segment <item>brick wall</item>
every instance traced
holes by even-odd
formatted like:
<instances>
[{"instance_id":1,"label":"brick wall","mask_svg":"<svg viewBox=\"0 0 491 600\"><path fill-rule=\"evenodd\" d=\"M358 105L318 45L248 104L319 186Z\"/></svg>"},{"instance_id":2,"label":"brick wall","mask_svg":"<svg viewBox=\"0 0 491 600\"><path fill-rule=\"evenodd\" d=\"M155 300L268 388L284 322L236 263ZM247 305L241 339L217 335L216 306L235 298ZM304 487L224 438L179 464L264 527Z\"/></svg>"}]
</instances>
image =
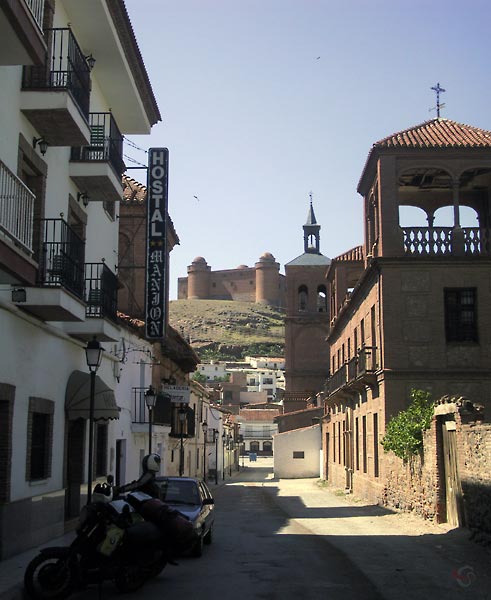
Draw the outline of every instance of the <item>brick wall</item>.
<instances>
[{"instance_id":1,"label":"brick wall","mask_svg":"<svg viewBox=\"0 0 491 600\"><path fill-rule=\"evenodd\" d=\"M462 491L465 526L478 532L488 540L491 540L491 424L482 422L483 417L456 404L448 404L446 411L437 411L430 429L424 434L423 453L405 464L392 453L384 454L385 480L382 503L387 506L413 512L427 519L433 519L439 522L446 521L446 508L442 445L440 432L443 420L450 418L456 422L457 461L459 477Z\"/></svg>"}]
</instances>

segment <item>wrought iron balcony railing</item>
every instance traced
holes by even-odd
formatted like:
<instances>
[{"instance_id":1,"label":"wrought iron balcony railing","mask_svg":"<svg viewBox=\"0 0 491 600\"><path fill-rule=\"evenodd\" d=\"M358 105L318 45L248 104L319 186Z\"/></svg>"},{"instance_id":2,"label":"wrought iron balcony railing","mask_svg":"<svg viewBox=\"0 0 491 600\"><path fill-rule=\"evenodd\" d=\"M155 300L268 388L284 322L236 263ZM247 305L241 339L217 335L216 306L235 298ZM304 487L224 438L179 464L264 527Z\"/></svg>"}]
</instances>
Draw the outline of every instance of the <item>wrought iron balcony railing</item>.
<instances>
[{"instance_id":1,"label":"wrought iron balcony railing","mask_svg":"<svg viewBox=\"0 0 491 600\"><path fill-rule=\"evenodd\" d=\"M22 86L24 90L65 90L69 92L84 116L88 121L89 113L90 91L90 71L87 61L70 28L51 28L44 31L51 53L46 59L46 64L40 67L34 66L26 66L23 70Z\"/></svg>"},{"instance_id":2,"label":"wrought iron balcony railing","mask_svg":"<svg viewBox=\"0 0 491 600\"><path fill-rule=\"evenodd\" d=\"M30 255L32 254L33 232L33 220L35 196L15 174L11 172L5 164L0 160L0 231Z\"/></svg>"},{"instance_id":3,"label":"wrought iron balcony railing","mask_svg":"<svg viewBox=\"0 0 491 600\"><path fill-rule=\"evenodd\" d=\"M89 113L90 139L90 145L79 147L72 147L71 152L71 160L85 162L109 162L112 166L118 176L121 176L126 168L123 159L123 137L111 113Z\"/></svg>"},{"instance_id":4,"label":"wrought iron balcony railing","mask_svg":"<svg viewBox=\"0 0 491 600\"><path fill-rule=\"evenodd\" d=\"M45 0L26 0L26 4L28 7L35 21L40 29L42 30L44 11Z\"/></svg>"},{"instance_id":5,"label":"wrought iron balcony railing","mask_svg":"<svg viewBox=\"0 0 491 600\"><path fill-rule=\"evenodd\" d=\"M84 290L84 261L85 243L63 219L43 219L40 223L42 229L41 248L39 259L39 285L43 287L64 287L83 300Z\"/></svg>"},{"instance_id":6,"label":"wrought iron balcony railing","mask_svg":"<svg viewBox=\"0 0 491 600\"><path fill-rule=\"evenodd\" d=\"M117 297L118 281L116 275L102 262L100 263L85 263L85 296L87 305L86 312L86 317L106 317L117 322Z\"/></svg>"},{"instance_id":7,"label":"wrought iron balcony railing","mask_svg":"<svg viewBox=\"0 0 491 600\"><path fill-rule=\"evenodd\" d=\"M404 237L404 247L406 255L425 256L451 256L455 250L453 236L454 228L450 227L406 227L402 229ZM464 255L480 256L478 255L489 256L491 253L491 230L487 228L462 228L464 239Z\"/></svg>"},{"instance_id":8,"label":"wrought iron balcony railing","mask_svg":"<svg viewBox=\"0 0 491 600\"><path fill-rule=\"evenodd\" d=\"M344 363L338 370L334 372L332 376L328 379L327 384L327 390L330 395L333 394L345 386L347 381L347 367Z\"/></svg>"}]
</instances>

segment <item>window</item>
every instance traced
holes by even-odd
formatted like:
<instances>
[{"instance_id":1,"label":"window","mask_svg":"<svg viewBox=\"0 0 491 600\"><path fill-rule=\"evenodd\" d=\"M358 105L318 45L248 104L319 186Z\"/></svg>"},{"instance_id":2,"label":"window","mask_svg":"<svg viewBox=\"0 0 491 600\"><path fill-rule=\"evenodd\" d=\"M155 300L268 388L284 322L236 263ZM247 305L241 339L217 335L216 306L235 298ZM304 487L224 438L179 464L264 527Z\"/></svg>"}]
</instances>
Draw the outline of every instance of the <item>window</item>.
<instances>
[{"instance_id":1,"label":"window","mask_svg":"<svg viewBox=\"0 0 491 600\"><path fill-rule=\"evenodd\" d=\"M327 312L327 294L326 287L323 285L319 285L317 291L317 308L318 312Z\"/></svg>"},{"instance_id":2,"label":"window","mask_svg":"<svg viewBox=\"0 0 491 600\"><path fill-rule=\"evenodd\" d=\"M26 472L27 480L31 481L50 478L51 474L51 466L53 427L54 402L40 398L29 398L27 465Z\"/></svg>"},{"instance_id":3,"label":"window","mask_svg":"<svg viewBox=\"0 0 491 600\"><path fill-rule=\"evenodd\" d=\"M305 311L307 310L308 302L308 288L304 285L303 285L299 287L298 294L298 310L301 311Z\"/></svg>"},{"instance_id":4,"label":"window","mask_svg":"<svg viewBox=\"0 0 491 600\"><path fill-rule=\"evenodd\" d=\"M304 459L304 451L293 451L293 459Z\"/></svg>"},{"instance_id":5,"label":"window","mask_svg":"<svg viewBox=\"0 0 491 600\"><path fill-rule=\"evenodd\" d=\"M108 435L108 424L97 424L96 431L95 458L95 477L101 477L107 475L107 457Z\"/></svg>"},{"instance_id":6,"label":"window","mask_svg":"<svg viewBox=\"0 0 491 600\"><path fill-rule=\"evenodd\" d=\"M446 288L444 292L445 316L445 330L447 342L478 342L477 327L477 294L475 288Z\"/></svg>"}]
</instances>

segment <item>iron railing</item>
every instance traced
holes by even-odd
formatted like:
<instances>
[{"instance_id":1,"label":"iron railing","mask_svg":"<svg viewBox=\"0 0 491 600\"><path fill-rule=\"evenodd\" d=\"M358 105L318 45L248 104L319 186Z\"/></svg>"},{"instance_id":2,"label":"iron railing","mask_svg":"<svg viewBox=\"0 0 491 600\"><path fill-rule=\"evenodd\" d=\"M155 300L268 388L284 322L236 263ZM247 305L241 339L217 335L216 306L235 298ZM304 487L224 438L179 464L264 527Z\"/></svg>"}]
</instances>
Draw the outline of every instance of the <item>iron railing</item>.
<instances>
[{"instance_id":1,"label":"iron railing","mask_svg":"<svg viewBox=\"0 0 491 600\"><path fill-rule=\"evenodd\" d=\"M41 251L39 259L39 285L45 287L64 287L83 300L84 292L84 259L85 243L63 219L41 219L42 234Z\"/></svg>"},{"instance_id":2,"label":"iron railing","mask_svg":"<svg viewBox=\"0 0 491 600\"><path fill-rule=\"evenodd\" d=\"M406 227L402 228L404 239L404 247L406 255L427 256L451 256L455 249L453 239L454 227ZM464 240L464 251L465 255L479 256L480 255L489 256L491 253L491 230L487 228L462 228Z\"/></svg>"},{"instance_id":3,"label":"iron railing","mask_svg":"<svg viewBox=\"0 0 491 600\"><path fill-rule=\"evenodd\" d=\"M38 27L42 30L44 11L45 0L25 0L28 7Z\"/></svg>"},{"instance_id":4,"label":"iron railing","mask_svg":"<svg viewBox=\"0 0 491 600\"><path fill-rule=\"evenodd\" d=\"M327 390L330 395L334 393L345 386L347 381L347 369L346 364L343 364L338 370L334 372L332 376L328 379L327 384Z\"/></svg>"},{"instance_id":5,"label":"iron railing","mask_svg":"<svg viewBox=\"0 0 491 600\"><path fill-rule=\"evenodd\" d=\"M35 196L23 182L12 172L8 168L1 160L0 163L0 230L9 238L24 249L27 253L32 254L33 232L33 220Z\"/></svg>"},{"instance_id":6,"label":"iron railing","mask_svg":"<svg viewBox=\"0 0 491 600\"><path fill-rule=\"evenodd\" d=\"M123 137L111 113L105 112L89 113L90 139L90 144L85 146L71 148L71 161L96 162L109 162L118 176L122 175L126 168L123 159Z\"/></svg>"},{"instance_id":7,"label":"iron railing","mask_svg":"<svg viewBox=\"0 0 491 600\"><path fill-rule=\"evenodd\" d=\"M70 28L53 28L44 30L50 50L50 55L46 57L46 64L40 67L34 66L25 66L23 72L22 87L26 90L65 90L69 92L78 106L81 112L88 121L89 114L90 90L90 71L87 61Z\"/></svg>"},{"instance_id":8,"label":"iron railing","mask_svg":"<svg viewBox=\"0 0 491 600\"><path fill-rule=\"evenodd\" d=\"M145 398L145 393L149 388L133 388L132 391L133 396L132 405L132 423L149 424L149 411L146 405Z\"/></svg>"},{"instance_id":9,"label":"iron railing","mask_svg":"<svg viewBox=\"0 0 491 600\"><path fill-rule=\"evenodd\" d=\"M118 281L116 275L102 262L100 263L85 263L85 285L86 313L86 317L106 317L114 321L117 321L117 297Z\"/></svg>"}]
</instances>

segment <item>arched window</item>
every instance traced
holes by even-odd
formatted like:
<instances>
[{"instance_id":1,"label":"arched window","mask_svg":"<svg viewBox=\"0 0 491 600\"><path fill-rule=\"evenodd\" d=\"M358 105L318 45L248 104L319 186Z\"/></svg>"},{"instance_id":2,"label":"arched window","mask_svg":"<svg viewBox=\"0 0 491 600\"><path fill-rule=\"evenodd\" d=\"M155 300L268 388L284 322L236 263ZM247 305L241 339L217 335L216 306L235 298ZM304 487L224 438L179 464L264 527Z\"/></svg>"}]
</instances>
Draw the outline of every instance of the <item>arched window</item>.
<instances>
[{"instance_id":1,"label":"arched window","mask_svg":"<svg viewBox=\"0 0 491 600\"><path fill-rule=\"evenodd\" d=\"M325 286L324 285L320 285L317 289L317 311L320 312L327 312L328 309L327 304L327 291Z\"/></svg>"},{"instance_id":2,"label":"arched window","mask_svg":"<svg viewBox=\"0 0 491 600\"><path fill-rule=\"evenodd\" d=\"M298 310L301 311L306 311L308 306L308 288L304 285L303 285L299 287L298 292Z\"/></svg>"},{"instance_id":3,"label":"arched window","mask_svg":"<svg viewBox=\"0 0 491 600\"><path fill-rule=\"evenodd\" d=\"M255 441L251 441L250 444L250 452L254 453L258 453L259 451L259 442Z\"/></svg>"},{"instance_id":4,"label":"arched window","mask_svg":"<svg viewBox=\"0 0 491 600\"><path fill-rule=\"evenodd\" d=\"M263 442L263 452L266 453L272 454L272 442L268 441L264 441L266 442Z\"/></svg>"}]
</instances>

